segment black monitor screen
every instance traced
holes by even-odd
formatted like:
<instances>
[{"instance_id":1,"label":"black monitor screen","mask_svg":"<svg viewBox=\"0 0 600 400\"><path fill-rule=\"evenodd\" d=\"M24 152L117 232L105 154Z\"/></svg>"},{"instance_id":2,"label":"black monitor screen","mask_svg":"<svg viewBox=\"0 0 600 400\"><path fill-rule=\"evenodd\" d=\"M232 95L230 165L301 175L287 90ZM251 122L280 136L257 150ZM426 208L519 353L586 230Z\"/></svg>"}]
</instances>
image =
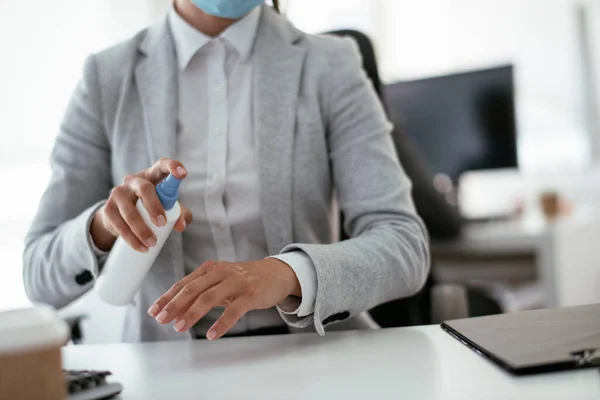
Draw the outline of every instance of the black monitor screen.
<instances>
[{"instance_id":1,"label":"black monitor screen","mask_svg":"<svg viewBox=\"0 0 600 400\"><path fill-rule=\"evenodd\" d=\"M457 182L460 174L466 171L488 169L517 167L517 157L513 70L512 66L497 68L413 81L393 83L385 88L385 95L389 116L393 123L400 127L401 131L414 141L434 173L444 173Z\"/></svg>"}]
</instances>

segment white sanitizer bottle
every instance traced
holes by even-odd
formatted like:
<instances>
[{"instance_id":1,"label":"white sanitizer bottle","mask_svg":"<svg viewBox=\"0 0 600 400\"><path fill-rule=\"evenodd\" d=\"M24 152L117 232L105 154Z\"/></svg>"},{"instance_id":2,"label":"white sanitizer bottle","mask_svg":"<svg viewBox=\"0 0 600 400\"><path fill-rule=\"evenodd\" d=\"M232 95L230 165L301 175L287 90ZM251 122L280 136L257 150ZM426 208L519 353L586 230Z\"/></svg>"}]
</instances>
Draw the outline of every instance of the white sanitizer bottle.
<instances>
[{"instance_id":1,"label":"white sanitizer bottle","mask_svg":"<svg viewBox=\"0 0 600 400\"><path fill-rule=\"evenodd\" d=\"M139 252L130 247L121 237L118 238L109 255L95 286L95 291L102 300L109 304L117 306L123 306L131 303L143 280L146 276L180 216L181 208L177 201L178 195L178 188L181 181L170 174L166 179L157 185L156 192L166 212L166 225L162 227L155 226L141 200L137 201L136 207L145 223L155 234L157 244L146 253Z\"/></svg>"}]
</instances>

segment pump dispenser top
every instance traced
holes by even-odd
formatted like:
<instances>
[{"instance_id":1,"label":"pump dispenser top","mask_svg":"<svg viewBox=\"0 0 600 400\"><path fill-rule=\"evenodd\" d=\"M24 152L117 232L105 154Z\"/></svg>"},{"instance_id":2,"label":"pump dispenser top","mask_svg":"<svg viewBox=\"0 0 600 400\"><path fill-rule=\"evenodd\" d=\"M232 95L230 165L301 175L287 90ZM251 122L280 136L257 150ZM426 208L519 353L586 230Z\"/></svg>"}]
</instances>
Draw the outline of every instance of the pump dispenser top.
<instances>
[{"instance_id":1,"label":"pump dispenser top","mask_svg":"<svg viewBox=\"0 0 600 400\"><path fill-rule=\"evenodd\" d=\"M157 185L156 190L159 199L164 207L165 211L171 210L177 201L178 197L178 189L180 185L181 180L170 174L164 180Z\"/></svg>"}]
</instances>

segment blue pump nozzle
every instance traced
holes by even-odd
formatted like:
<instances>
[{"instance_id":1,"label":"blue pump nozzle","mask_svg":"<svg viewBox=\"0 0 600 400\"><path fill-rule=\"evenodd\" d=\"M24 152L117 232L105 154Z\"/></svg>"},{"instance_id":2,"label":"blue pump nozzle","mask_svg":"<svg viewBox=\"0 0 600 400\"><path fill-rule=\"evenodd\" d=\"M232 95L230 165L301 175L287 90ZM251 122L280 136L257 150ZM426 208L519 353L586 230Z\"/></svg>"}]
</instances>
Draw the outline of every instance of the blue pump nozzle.
<instances>
[{"instance_id":1,"label":"blue pump nozzle","mask_svg":"<svg viewBox=\"0 0 600 400\"><path fill-rule=\"evenodd\" d=\"M164 180L157 185L156 190L159 199L164 207L165 211L172 209L176 202L178 198L178 190L181 180L177 178L172 175L168 175Z\"/></svg>"}]
</instances>

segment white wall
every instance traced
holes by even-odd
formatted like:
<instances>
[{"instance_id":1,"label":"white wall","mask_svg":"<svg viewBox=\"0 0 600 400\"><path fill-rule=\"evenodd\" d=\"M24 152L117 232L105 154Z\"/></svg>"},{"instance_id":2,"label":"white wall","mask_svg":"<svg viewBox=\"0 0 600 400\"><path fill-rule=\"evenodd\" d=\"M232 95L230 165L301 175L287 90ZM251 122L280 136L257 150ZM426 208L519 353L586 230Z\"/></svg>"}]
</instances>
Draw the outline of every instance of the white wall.
<instances>
[{"instance_id":1,"label":"white wall","mask_svg":"<svg viewBox=\"0 0 600 400\"><path fill-rule=\"evenodd\" d=\"M382 0L289 0L283 3L283 8L285 13L298 28L311 33L323 32L336 29L341 29L350 27L361 31L373 37L379 36L379 25L381 6Z\"/></svg>"}]
</instances>

